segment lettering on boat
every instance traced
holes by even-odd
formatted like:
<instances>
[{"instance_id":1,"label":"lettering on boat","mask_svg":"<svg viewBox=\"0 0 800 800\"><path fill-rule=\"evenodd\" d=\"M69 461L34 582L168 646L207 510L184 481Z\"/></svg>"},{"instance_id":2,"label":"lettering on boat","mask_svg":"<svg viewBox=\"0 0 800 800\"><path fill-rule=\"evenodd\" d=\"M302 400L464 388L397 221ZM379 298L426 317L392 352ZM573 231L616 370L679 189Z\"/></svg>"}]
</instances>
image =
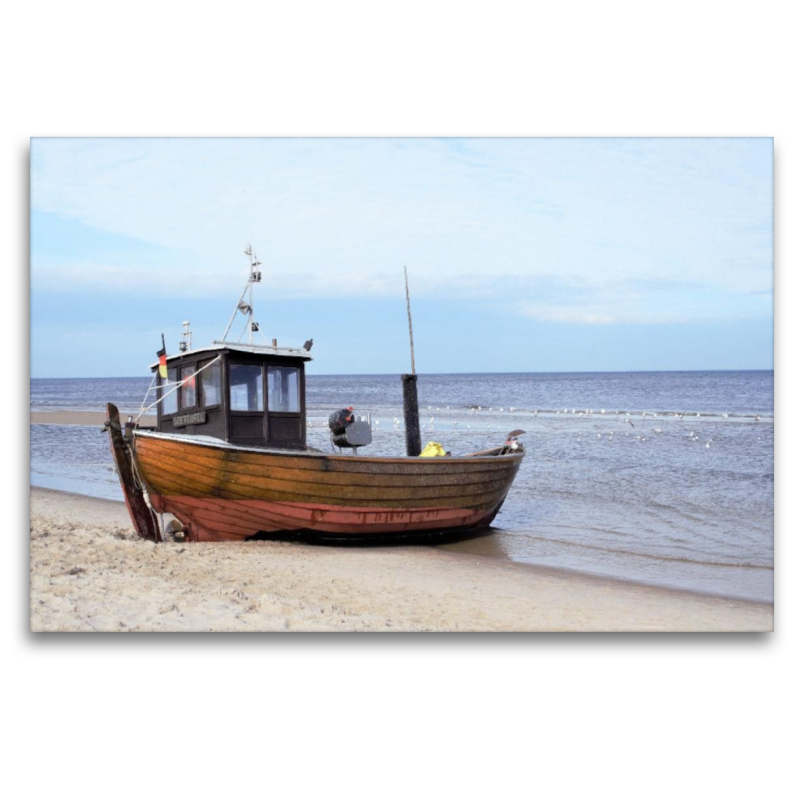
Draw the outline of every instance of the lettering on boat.
<instances>
[{"instance_id":1,"label":"lettering on boat","mask_svg":"<svg viewBox=\"0 0 800 800\"><path fill-rule=\"evenodd\" d=\"M172 422L173 427L181 427L191 425L202 424L206 423L206 411L199 411L191 413L180 415L173 417Z\"/></svg>"}]
</instances>

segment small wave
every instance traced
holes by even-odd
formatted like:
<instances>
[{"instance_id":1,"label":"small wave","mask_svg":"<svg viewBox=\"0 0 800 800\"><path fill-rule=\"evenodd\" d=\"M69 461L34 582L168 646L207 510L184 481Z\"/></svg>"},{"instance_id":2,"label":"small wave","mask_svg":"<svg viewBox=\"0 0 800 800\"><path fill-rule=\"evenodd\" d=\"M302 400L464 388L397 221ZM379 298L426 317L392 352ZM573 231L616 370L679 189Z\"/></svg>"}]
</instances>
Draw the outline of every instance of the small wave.
<instances>
[{"instance_id":1,"label":"small wave","mask_svg":"<svg viewBox=\"0 0 800 800\"><path fill-rule=\"evenodd\" d=\"M661 555L606 547L534 535L532 531L518 530L511 530L495 527L496 531L505 535L522 537L551 544L559 544L565 546L598 551L616 555L623 555L655 560L694 564L702 566L723 567L738 569L753 569L774 571L774 566L754 564L744 562L738 563L715 561L709 561L682 557ZM603 533L616 535L616 531L602 530Z\"/></svg>"},{"instance_id":2,"label":"small wave","mask_svg":"<svg viewBox=\"0 0 800 800\"><path fill-rule=\"evenodd\" d=\"M668 417L689 419L694 418L715 417L737 419L756 419L765 421L774 419L774 412L755 412L751 413L737 412L685 410L679 409L655 409L651 408L606 409L583 406L579 407L511 407L507 406L499 407L491 407L474 404L454 406L450 410L463 410L490 413L522 413L557 414L570 416L579 414L600 417L616 416L620 415L625 416Z\"/></svg>"}]
</instances>

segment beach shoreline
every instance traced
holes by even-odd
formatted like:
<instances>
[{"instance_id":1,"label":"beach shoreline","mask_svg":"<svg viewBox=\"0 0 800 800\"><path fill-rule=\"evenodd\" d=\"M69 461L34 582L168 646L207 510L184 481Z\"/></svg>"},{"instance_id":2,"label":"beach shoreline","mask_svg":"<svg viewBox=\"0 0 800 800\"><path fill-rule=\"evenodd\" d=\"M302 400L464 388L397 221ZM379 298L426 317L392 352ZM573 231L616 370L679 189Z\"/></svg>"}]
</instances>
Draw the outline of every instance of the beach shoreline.
<instances>
[{"instance_id":1,"label":"beach shoreline","mask_svg":"<svg viewBox=\"0 0 800 800\"><path fill-rule=\"evenodd\" d=\"M30 564L31 631L59 631L733 631L763 632L773 630L773 605L617 580L585 573L473 555L417 545L365 548L342 548L287 542L153 544L135 537L124 503L46 489L31 487Z\"/></svg>"}]
</instances>

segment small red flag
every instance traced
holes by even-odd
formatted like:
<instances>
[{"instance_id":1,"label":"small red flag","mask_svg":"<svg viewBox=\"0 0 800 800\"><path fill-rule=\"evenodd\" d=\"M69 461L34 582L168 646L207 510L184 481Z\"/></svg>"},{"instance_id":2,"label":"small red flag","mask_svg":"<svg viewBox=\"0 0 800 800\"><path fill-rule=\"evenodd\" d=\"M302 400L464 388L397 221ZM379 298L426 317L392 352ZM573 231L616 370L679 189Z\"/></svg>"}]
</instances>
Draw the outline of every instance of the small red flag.
<instances>
[{"instance_id":1,"label":"small red flag","mask_svg":"<svg viewBox=\"0 0 800 800\"><path fill-rule=\"evenodd\" d=\"M156 353L159 358L159 374L162 379L167 379L168 375L167 368L167 362L166 347L163 332L162 335L162 348Z\"/></svg>"}]
</instances>

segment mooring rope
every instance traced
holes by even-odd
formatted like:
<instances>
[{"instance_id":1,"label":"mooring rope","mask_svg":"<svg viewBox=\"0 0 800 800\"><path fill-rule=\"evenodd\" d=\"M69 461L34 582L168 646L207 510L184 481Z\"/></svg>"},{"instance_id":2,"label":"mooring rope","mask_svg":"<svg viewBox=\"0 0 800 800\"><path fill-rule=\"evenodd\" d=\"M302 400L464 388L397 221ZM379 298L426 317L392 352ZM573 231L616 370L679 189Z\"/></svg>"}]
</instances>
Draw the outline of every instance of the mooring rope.
<instances>
[{"instance_id":1,"label":"mooring rope","mask_svg":"<svg viewBox=\"0 0 800 800\"><path fill-rule=\"evenodd\" d=\"M154 402L145 408L141 409L134 422L138 422L142 415L154 407L166 397L176 391L181 386L191 380L203 371L221 359L221 354L186 378L174 384L170 383L163 384L162 386L172 386L174 387L164 394ZM143 405L146 400L150 390L148 389L142 404Z\"/></svg>"},{"instance_id":2,"label":"mooring rope","mask_svg":"<svg viewBox=\"0 0 800 800\"><path fill-rule=\"evenodd\" d=\"M156 379L158 373L154 372L151 382L147 390L140 406L139 417L143 413L144 405L150 393L153 389Z\"/></svg>"}]
</instances>

